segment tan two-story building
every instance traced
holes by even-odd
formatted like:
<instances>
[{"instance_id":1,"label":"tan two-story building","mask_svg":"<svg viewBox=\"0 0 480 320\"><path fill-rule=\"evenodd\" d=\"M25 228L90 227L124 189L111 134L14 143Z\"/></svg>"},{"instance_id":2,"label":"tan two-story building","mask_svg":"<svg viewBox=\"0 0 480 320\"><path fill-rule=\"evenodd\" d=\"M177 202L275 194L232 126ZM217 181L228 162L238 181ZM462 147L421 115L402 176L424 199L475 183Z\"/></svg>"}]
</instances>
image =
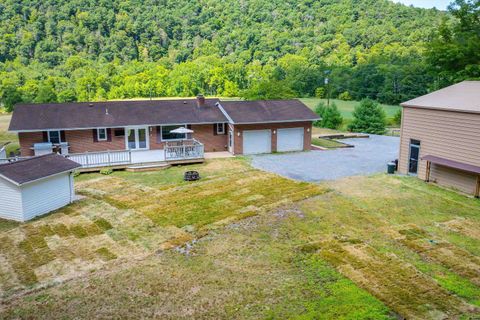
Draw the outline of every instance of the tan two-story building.
<instances>
[{"instance_id":1,"label":"tan two-story building","mask_svg":"<svg viewBox=\"0 0 480 320\"><path fill-rule=\"evenodd\" d=\"M399 173L416 175L423 180L454 188L466 193L479 197L480 193L480 81L465 81L406 102L401 104L403 108L400 152L399 159Z\"/></svg>"}]
</instances>

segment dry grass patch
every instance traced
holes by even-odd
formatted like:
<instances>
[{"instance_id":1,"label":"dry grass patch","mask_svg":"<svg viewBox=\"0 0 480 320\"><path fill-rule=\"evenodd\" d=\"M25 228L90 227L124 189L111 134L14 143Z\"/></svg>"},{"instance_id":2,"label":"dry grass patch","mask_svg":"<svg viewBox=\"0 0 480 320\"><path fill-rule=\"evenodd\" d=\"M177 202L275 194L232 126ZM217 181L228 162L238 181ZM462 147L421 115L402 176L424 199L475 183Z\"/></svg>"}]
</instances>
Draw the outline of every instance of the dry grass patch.
<instances>
[{"instance_id":1,"label":"dry grass patch","mask_svg":"<svg viewBox=\"0 0 480 320\"><path fill-rule=\"evenodd\" d=\"M6 226L0 233L0 259L6 263L0 270L0 279L6 279L0 283L0 295L8 295L19 290L79 276L119 259L140 259L156 251L176 247L205 234L209 229L220 227L222 221L238 219L257 214L281 205L322 193L324 189L314 185L296 182L251 169L245 161L236 159L210 160L206 164L194 166L204 178L196 183L183 182L183 167L176 167L157 172L139 173L118 172L107 177L94 174L82 175L77 184L77 191L86 196L86 198L53 214L25 224Z\"/></svg>"}]
</instances>

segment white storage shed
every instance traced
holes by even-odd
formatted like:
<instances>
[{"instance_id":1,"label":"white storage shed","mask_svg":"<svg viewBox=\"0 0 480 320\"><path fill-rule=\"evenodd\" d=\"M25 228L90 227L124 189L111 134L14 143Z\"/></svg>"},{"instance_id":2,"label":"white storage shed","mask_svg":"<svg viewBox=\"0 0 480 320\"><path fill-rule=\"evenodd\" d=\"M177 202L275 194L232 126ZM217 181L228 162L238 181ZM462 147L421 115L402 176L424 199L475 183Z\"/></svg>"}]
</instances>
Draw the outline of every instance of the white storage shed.
<instances>
[{"instance_id":1,"label":"white storage shed","mask_svg":"<svg viewBox=\"0 0 480 320\"><path fill-rule=\"evenodd\" d=\"M75 198L73 179L73 171L82 166L77 163L56 154L45 155L0 165L0 218L23 222L60 208L72 202Z\"/></svg>"}]
</instances>

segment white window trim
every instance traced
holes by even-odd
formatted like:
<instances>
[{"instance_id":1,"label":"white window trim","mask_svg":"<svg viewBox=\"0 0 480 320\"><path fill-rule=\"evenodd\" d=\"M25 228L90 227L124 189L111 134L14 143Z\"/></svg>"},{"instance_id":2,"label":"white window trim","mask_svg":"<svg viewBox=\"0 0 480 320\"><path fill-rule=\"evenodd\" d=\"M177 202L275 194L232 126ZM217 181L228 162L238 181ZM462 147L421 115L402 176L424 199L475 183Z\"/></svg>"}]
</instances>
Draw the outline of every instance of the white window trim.
<instances>
[{"instance_id":1,"label":"white window trim","mask_svg":"<svg viewBox=\"0 0 480 320\"><path fill-rule=\"evenodd\" d=\"M51 142L50 133L53 132L58 132L59 142L60 143L62 143L61 131L59 130L51 130L47 131L48 138L48 142L53 143Z\"/></svg>"},{"instance_id":2,"label":"white window trim","mask_svg":"<svg viewBox=\"0 0 480 320\"><path fill-rule=\"evenodd\" d=\"M216 133L219 134L225 134L225 123L217 123L216 126ZM222 130L220 131L219 129L221 125Z\"/></svg>"},{"instance_id":3,"label":"white window trim","mask_svg":"<svg viewBox=\"0 0 480 320\"><path fill-rule=\"evenodd\" d=\"M160 126L160 131L161 139L162 143L164 141L181 141L187 139L187 134L184 134L184 138L176 139L164 139L163 136L163 127L173 127L176 125L167 125L165 126ZM181 125L179 125L179 127L183 127L182 126L186 128L188 126L185 124Z\"/></svg>"},{"instance_id":4,"label":"white window trim","mask_svg":"<svg viewBox=\"0 0 480 320\"><path fill-rule=\"evenodd\" d=\"M105 128L98 128L97 131L97 141L107 141L108 139L107 129ZM104 130L105 134L105 138L100 138L100 130Z\"/></svg>"}]
</instances>

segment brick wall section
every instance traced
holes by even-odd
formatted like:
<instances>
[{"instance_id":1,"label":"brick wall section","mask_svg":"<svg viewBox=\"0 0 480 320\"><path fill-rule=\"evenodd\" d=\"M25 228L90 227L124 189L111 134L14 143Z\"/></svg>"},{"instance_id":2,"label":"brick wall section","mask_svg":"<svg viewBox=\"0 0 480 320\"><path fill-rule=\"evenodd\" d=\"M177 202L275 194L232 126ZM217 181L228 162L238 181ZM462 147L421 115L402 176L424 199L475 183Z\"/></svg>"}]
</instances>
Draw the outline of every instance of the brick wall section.
<instances>
[{"instance_id":1,"label":"brick wall section","mask_svg":"<svg viewBox=\"0 0 480 320\"><path fill-rule=\"evenodd\" d=\"M276 152L277 148L277 134L273 134L274 130L285 128L295 128L304 127L304 151L310 150L311 144L312 122L289 122L287 123L279 123L257 124L235 125L234 128L234 154L243 154L243 130L263 130L268 129L272 130L272 139L271 144L272 148L272 152ZM241 132L239 137L238 132Z\"/></svg>"},{"instance_id":2,"label":"brick wall section","mask_svg":"<svg viewBox=\"0 0 480 320\"><path fill-rule=\"evenodd\" d=\"M43 132L22 132L18 134L20 147L21 156L33 156L35 152L31 149L35 143L39 143L43 142Z\"/></svg>"},{"instance_id":3,"label":"brick wall section","mask_svg":"<svg viewBox=\"0 0 480 320\"><path fill-rule=\"evenodd\" d=\"M71 153L97 152L111 150L109 151L118 150L125 150L125 136L114 137L114 129L111 129L111 141L102 141L94 142L94 136L92 128L86 130L79 130L65 131L65 137L70 146L69 151Z\"/></svg>"},{"instance_id":4,"label":"brick wall section","mask_svg":"<svg viewBox=\"0 0 480 320\"><path fill-rule=\"evenodd\" d=\"M228 125L225 125L226 130L225 134L221 134L217 135L214 134L214 126L215 125L211 124L206 125L192 125L191 128L194 132L192 137L204 144L205 152L225 151L227 150L228 136Z\"/></svg>"}]
</instances>

